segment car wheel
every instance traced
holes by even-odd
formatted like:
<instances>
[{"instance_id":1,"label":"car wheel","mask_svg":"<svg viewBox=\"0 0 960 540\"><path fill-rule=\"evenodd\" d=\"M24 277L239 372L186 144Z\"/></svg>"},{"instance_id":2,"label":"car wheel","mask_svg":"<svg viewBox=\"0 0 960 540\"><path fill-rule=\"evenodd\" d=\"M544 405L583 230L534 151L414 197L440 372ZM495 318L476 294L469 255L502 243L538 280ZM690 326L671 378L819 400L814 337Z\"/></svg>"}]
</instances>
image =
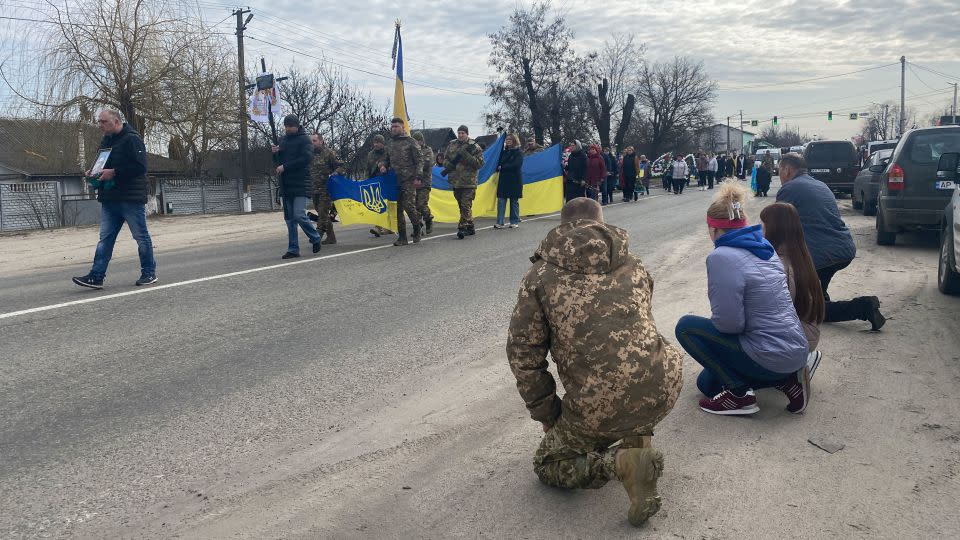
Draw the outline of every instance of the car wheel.
<instances>
[{"instance_id":1,"label":"car wheel","mask_svg":"<svg viewBox=\"0 0 960 540\"><path fill-rule=\"evenodd\" d=\"M876 243L879 245L894 245L896 241L896 232L888 232L883 218L883 213L878 209L876 221Z\"/></svg>"},{"instance_id":2,"label":"car wheel","mask_svg":"<svg viewBox=\"0 0 960 540\"><path fill-rule=\"evenodd\" d=\"M956 255L953 248L954 243L951 229L946 227L941 235L941 243L938 270L938 289L945 294L960 294L960 274L956 270Z\"/></svg>"},{"instance_id":3,"label":"car wheel","mask_svg":"<svg viewBox=\"0 0 960 540\"><path fill-rule=\"evenodd\" d=\"M863 194L861 191L861 195L859 201L853 192L851 195L852 207L855 209L862 209L864 206L863 198Z\"/></svg>"}]
</instances>

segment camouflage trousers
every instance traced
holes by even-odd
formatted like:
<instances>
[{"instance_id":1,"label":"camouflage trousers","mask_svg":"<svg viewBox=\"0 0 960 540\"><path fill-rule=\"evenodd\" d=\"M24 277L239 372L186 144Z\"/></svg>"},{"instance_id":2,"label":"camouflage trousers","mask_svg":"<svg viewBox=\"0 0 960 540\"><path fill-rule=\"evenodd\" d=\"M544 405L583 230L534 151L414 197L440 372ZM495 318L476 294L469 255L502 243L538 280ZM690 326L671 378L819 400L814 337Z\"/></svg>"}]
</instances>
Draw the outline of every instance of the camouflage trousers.
<instances>
[{"instance_id":1,"label":"camouflage trousers","mask_svg":"<svg viewBox=\"0 0 960 540\"><path fill-rule=\"evenodd\" d=\"M433 216L429 208L429 200L431 191L431 187L424 187L416 190L416 206L421 218L425 221L432 222L433 220Z\"/></svg>"},{"instance_id":2,"label":"camouflage trousers","mask_svg":"<svg viewBox=\"0 0 960 540\"><path fill-rule=\"evenodd\" d=\"M321 187L315 185L313 196L313 204L315 209L318 214L318 220L316 226L318 231L322 232L331 230L332 224L330 217L330 212L332 205L332 200L328 190L325 185Z\"/></svg>"},{"instance_id":3,"label":"camouflage trousers","mask_svg":"<svg viewBox=\"0 0 960 540\"><path fill-rule=\"evenodd\" d=\"M616 470L615 461L616 451L621 448L649 446L649 437L632 436L622 440L616 436L587 434L568 424L561 417L557 422L544 436L534 458L534 469L542 483L556 487L575 489L598 489L611 480L619 480Z\"/></svg>"},{"instance_id":4,"label":"camouflage trousers","mask_svg":"<svg viewBox=\"0 0 960 540\"><path fill-rule=\"evenodd\" d=\"M421 225L420 215L417 208L417 191L413 186L412 182L401 182L398 195L397 214L398 233L406 233L406 221L404 214L408 217L415 230L419 229Z\"/></svg>"},{"instance_id":5,"label":"camouflage trousers","mask_svg":"<svg viewBox=\"0 0 960 540\"><path fill-rule=\"evenodd\" d=\"M460 212L460 217L458 227L459 229L470 228L474 226L472 211L473 202L476 194L476 187L471 187L467 188L453 188L454 196L458 204Z\"/></svg>"}]
</instances>

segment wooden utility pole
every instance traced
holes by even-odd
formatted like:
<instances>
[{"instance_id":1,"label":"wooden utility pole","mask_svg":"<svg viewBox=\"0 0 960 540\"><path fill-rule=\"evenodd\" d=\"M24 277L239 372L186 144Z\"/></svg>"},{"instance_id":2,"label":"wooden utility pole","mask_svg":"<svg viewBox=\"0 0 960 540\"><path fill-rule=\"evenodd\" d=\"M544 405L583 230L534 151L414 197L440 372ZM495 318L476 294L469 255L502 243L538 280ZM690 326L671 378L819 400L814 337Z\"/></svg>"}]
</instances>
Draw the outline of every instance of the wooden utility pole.
<instances>
[{"instance_id":1,"label":"wooden utility pole","mask_svg":"<svg viewBox=\"0 0 960 540\"><path fill-rule=\"evenodd\" d=\"M903 134L906 115L905 106L905 74L906 64L905 56L901 56L900 60L901 64L901 90L900 111L898 127L899 126L897 135L899 136Z\"/></svg>"},{"instance_id":2,"label":"wooden utility pole","mask_svg":"<svg viewBox=\"0 0 960 540\"><path fill-rule=\"evenodd\" d=\"M240 156L241 180L245 191L249 189L247 156L248 152L248 121L246 91L247 84L245 75L243 33L253 16L248 9L238 9L233 12L236 17L236 31L238 51L238 90L240 133L239 150ZM249 14L245 20L242 18L244 14Z\"/></svg>"}]
</instances>

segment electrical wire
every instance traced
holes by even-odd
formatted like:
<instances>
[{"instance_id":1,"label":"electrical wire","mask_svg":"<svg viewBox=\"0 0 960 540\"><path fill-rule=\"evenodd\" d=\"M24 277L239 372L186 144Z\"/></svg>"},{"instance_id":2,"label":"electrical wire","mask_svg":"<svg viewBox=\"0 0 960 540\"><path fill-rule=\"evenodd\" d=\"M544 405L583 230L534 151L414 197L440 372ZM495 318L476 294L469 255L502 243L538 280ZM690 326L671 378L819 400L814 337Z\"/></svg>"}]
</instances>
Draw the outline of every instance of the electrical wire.
<instances>
[{"instance_id":1,"label":"electrical wire","mask_svg":"<svg viewBox=\"0 0 960 540\"><path fill-rule=\"evenodd\" d=\"M949 80L953 80L960 81L960 77L952 75L947 74L943 72L930 68L911 62L906 62L908 64Z\"/></svg>"},{"instance_id":2,"label":"electrical wire","mask_svg":"<svg viewBox=\"0 0 960 540\"><path fill-rule=\"evenodd\" d=\"M840 77L889 67L900 64L898 62L881 65L838 74L797 80L763 84L752 85L737 87L720 87L720 91L743 90L757 88L763 88L773 86L779 86L804 83Z\"/></svg>"}]
</instances>

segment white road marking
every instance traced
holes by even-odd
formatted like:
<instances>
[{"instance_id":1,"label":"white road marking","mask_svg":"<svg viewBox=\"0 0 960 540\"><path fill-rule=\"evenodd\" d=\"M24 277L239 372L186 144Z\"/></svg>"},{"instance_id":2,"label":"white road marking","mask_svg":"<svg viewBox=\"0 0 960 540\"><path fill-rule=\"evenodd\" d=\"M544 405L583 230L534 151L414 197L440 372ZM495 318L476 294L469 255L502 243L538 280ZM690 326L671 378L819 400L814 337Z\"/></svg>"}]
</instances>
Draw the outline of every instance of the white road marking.
<instances>
[{"instance_id":1,"label":"white road marking","mask_svg":"<svg viewBox=\"0 0 960 540\"><path fill-rule=\"evenodd\" d=\"M150 293L167 289L250 274L302 264L308 264L330 259L395 247L390 243L388 244L339 253L308 258L238 271L198 278L166 284L146 286L135 290L97 296L61 303L42 306L6 313L0 313L0 320L36 313L130 296ZM525 219L522 221L533 221L560 216L559 212ZM456 232L436 236L424 237L421 242L456 236ZM639 200L647 200L663 196L648 196ZM492 229L492 225L477 230L485 230ZM621 205L626 203L621 202L608 205L613 206Z\"/></svg>"}]
</instances>

